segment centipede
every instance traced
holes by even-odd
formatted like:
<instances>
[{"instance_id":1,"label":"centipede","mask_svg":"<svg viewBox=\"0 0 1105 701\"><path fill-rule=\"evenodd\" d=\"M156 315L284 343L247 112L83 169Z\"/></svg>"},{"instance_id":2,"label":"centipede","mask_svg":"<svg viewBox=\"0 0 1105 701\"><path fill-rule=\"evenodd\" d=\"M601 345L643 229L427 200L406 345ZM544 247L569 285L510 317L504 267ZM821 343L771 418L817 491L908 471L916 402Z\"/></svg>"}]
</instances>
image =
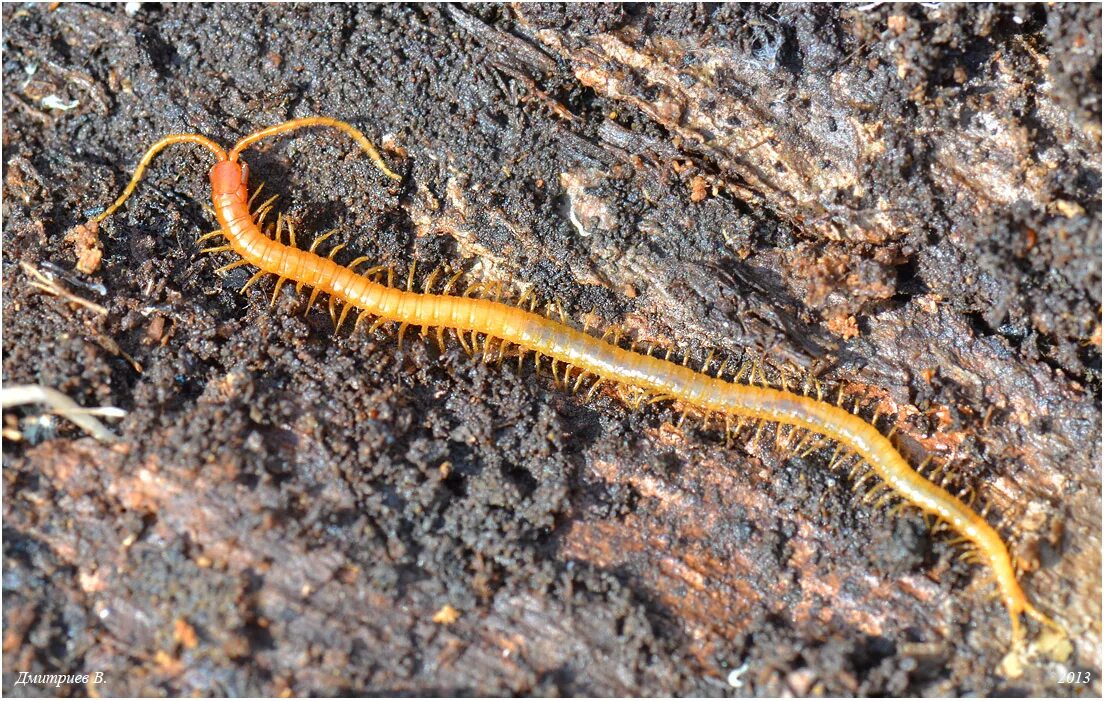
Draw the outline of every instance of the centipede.
<instances>
[{"instance_id":1,"label":"centipede","mask_svg":"<svg viewBox=\"0 0 1105 701\"><path fill-rule=\"evenodd\" d=\"M171 134L154 143L142 157L120 197L91 221L100 224L121 207L135 190L155 155L173 144L195 144L209 151L217 159L209 172L211 203L219 228L198 237L198 243L221 238L203 253L232 253L237 259L217 270L219 274L244 265L255 269L242 291L269 275L276 279L272 297L275 301L283 284L294 284L297 293L309 288L308 311L324 295L337 334L351 313L356 313L353 332L370 319L369 331L397 324L400 348L408 328L419 327L423 335L433 334L444 351L446 332L451 332L469 354L495 359L532 356L536 368L546 359L557 385L576 390L586 386L588 399L602 387L610 388L630 404L668 402L723 426L727 438L745 427L771 425L802 433L798 445L807 453L823 445L836 444L831 468L851 456L853 478L874 480L878 504L892 498L923 513L939 529L949 531L972 559L988 568L1009 618L1011 650L1023 649L1027 637L1022 617L1065 638L1064 628L1032 604L1019 583L1015 562L996 528L934 475L925 476L923 463L914 468L888 436L838 397L834 402L816 380L792 384L768 381L761 363L746 362L731 379L709 372L709 359L699 370L666 354L625 346L617 328L602 333L570 322L559 305L551 304L540 310L535 294L505 295L500 286L483 283L458 288L459 272L447 277L438 267L417 290L413 265L404 285L396 283L393 267L369 264L367 255L342 264L335 258L344 245L338 243L324 256L318 249L335 231L316 236L307 248L299 247L293 223L278 214L275 222L264 223L274 207L274 197L254 205L260 190L249 193L249 167L240 159L244 150L264 139L306 128L331 127L353 139L385 177L401 182L371 142L358 128L337 119L316 116L294 119L244 136L228 151L206 136L192 133Z\"/></svg>"}]
</instances>

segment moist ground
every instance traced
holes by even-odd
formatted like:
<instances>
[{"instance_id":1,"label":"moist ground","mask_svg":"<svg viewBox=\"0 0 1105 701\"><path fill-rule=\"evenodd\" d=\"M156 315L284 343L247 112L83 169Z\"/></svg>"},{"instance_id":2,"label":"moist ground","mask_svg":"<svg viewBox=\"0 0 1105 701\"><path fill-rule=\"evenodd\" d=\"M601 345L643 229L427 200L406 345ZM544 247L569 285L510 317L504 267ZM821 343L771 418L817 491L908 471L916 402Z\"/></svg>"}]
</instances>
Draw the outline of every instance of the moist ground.
<instances>
[{"instance_id":1,"label":"moist ground","mask_svg":"<svg viewBox=\"0 0 1105 701\"><path fill-rule=\"evenodd\" d=\"M123 407L119 445L103 446L33 407L5 413L4 478L4 689L10 695L90 693L92 688L15 686L16 673L105 672L101 695L187 694L992 695L1099 694L1101 525L1100 6L719 6L21 5L4 5L3 382L54 386L84 405ZM668 342L700 362L710 348L734 370L750 354L805 372L898 415L904 453L955 455L956 474L1007 520L1003 533L1030 571L1021 579L1033 600L1068 625L1076 654L1065 667L1037 659L1016 680L994 673L1007 648L1008 619L973 567L915 517L862 505L845 474L827 470L831 448L802 457L762 443L728 445L660 404L635 411L605 392L588 402L527 369L475 363L461 348L362 333L334 335L324 304L304 315L305 298L286 286L270 308L271 280L239 294L251 270L214 274L233 257L199 254L194 238L215 226L206 210L208 154L182 145L163 153L127 206L96 231L75 230L117 195L146 146L169 132L201 132L227 146L251 131L312 113L351 120L377 143L403 183L388 182L343 135L317 130L264 144L244 157L303 237L337 227L334 241L379 263L466 266L473 279L525 282L577 320L625 327L635 338ZM104 313L33 288L29 264ZM1056 685L1064 670L1092 671L1091 686Z\"/></svg>"}]
</instances>

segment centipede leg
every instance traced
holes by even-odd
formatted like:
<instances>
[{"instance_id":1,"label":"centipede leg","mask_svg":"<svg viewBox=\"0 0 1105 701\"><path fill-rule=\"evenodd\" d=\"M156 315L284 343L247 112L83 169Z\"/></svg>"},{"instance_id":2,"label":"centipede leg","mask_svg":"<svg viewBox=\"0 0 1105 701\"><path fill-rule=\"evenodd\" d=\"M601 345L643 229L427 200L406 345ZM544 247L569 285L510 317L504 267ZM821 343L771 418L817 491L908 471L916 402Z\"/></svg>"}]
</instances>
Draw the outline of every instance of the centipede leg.
<instances>
[{"instance_id":1,"label":"centipede leg","mask_svg":"<svg viewBox=\"0 0 1105 701\"><path fill-rule=\"evenodd\" d=\"M357 317L354 323L353 334L357 334L356 333L359 327L362 322L366 317L370 316L370 312L367 310L363 310Z\"/></svg>"},{"instance_id":2,"label":"centipede leg","mask_svg":"<svg viewBox=\"0 0 1105 701\"><path fill-rule=\"evenodd\" d=\"M454 333L457 338L459 343L468 355L471 356L473 353L471 349L468 344L465 332L460 329L453 329Z\"/></svg>"},{"instance_id":3,"label":"centipede leg","mask_svg":"<svg viewBox=\"0 0 1105 701\"><path fill-rule=\"evenodd\" d=\"M480 361L485 364L488 364L491 351L493 343L496 339L490 336L486 338L482 356Z\"/></svg>"},{"instance_id":4,"label":"centipede leg","mask_svg":"<svg viewBox=\"0 0 1105 701\"><path fill-rule=\"evenodd\" d=\"M270 307L274 305L279 294L281 287L288 279L288 278L282 276L277 278L278 279L274 288L272 296L270 303Z\"/></svg>"},{"instance_id":5,"label":"centipede leg","mask_svg":"<svg viewBox=\"0 0 1105 701\"><path fill-rule=\"evenodd\" d=\"M247 203L247 208L252 210L253 205L263 190L265 183L261 181L256 189L253 194L249 199Z\"/></svg>"},{"instance_id":6,"label":"centipede leg","mask_svg":"<svg viewBox=\"0 0 1105 701\"><path fill-rule=\"evenodd\" d=\"M752 438L752 443L758 445L765 425L765 420L760 418L757 422L756 428Z\"/></svg>"},{"instance_id":7,"label":"centipede leg","mask_svg":"<svg viewBox=\"0 0 1105 701\"><path fill-rule=\"evenodd\" d=\"M233 269L250 264L247 260L242 259L227 265L221 267L215 270L215 275L221 275Z\"/></svg>"},{"instance_id":8,"label":"centipede leg","mask_svg":"<svg viewBox=\"0 0 1105 701\"><path fill-rule=\"evenodd\" d=\"M331 229L315 238L308 250L310 253L314 253L319 245L320 245L336 233L337 229Z\"/></svg>"},{"instance_id":9,"label":"centipede leg","mask_svg":"<svg viewBox=\"0 0 1105 701\"><path fill-rule=\"evenodd\" d=\"M297 243L295 233L294 226L290 219L286 221L287 223L289 239L289 243L288 245L292 248L297 248Z\"/></svg>"},{"instance_id":10,"label":"centipede leg","mask_svg":"<svg viewBox=\"0 0 1105 701\"><path fill-rule=\"evenodd\" d=\"M250 287L263 277L267 272L263 270L258 270L245 284L241 289L239 293L243 293Z\"/></svg>"},{"instance_id":11,"label":"centipede leg","mask_svg":"<svg viewBox=\"0 0 1105 701\"><path fill-rule=\"evenodd\" d=\"M441 294L447 296L451 295L453 286L460 278L463 274L463 270L458 271L447 280L444 286Z\"/></svg>"},{"instance_id":12,"label":"centipede leg","mask_svg":"<svg viewBox=\"0 0 1105 701\"><path fill-rule=\"evenodd\" d=\"M369 328L368 333L373 334L386 323L389 321L386 317L378 317L372 324Z\"/></svg>"},{"instance_id":13,"label":"centipede leg","mask_svg":"<svg viewBox=\"0 0 1105 701\"><path fill-rule=\"evenodd\" d=\"M596 378L595 382L591 386L585 398L588 401L590 401L599 388L604 382L601 378Z\"/></svg>"},{"instance_id":14,"label":"centipede leg","mask_svg":"<svg viewBox=\"0 0 1105 701\"><path fill-rule=\"evenodd\" d=\"M335 324L334 336L336 337L339 333L344 322L347 316L353 307L349 304L346 304L343 308L336 325Z\"/></svg>"},{"instance_id":15,"label":"centipede leg","mask_svg":"<svg viewBox=\"0 0 1105 701\"><path fill-rule=\"evenodd\" d=\"M266 200L254 210L254 218L263 217L266 212L271 209L272 205L279 197L279 195L274 195ZM261 224L258 219L258 224Z\"/></svg>"},{"instance_id":16,"label":"centipede leg","mask_svg":"<svg viewBox=\"0 0 1105 701\"><path fill-rule=\"evenodd\" d=\"M321 288L315 287L312 291L305 309L304 312L304 318L308 315L316 300L318 296L321 292Z\"/></svg>"},{"instance_id":17,"label":"centipede leg","mask_svg":"<svg viewBox=\"0 0 1105 701\"><path fill-rule=\"evenodd\" d=\"M888 488L888 492L874 502L873 507L876 509L880 508L887 503L896 496L896 492Z\"/></svg>"},{"instance_id":18,"label":"centipede leg","mask_svg":"<svg viewBox=\"0 0 1105 701\"><path fill-rule=\"evenodd\" d=\"M405 322L400 324L398 334L398 348L401 353L403 345L404 336L409 324Z\"/></svg>"},{"instance_id":19,"label":"centipede leg","mask_svg":"<svg viewBox=\"0 0 1105 701\"><path fill-rule=\"evenodd\" d=\"M278 213L276 225L273 239L277 244L281 243L284 220L282 212Z\"/></svg>"},{"instance_id":20,"label":"centipede leg","mask_svg":"<svg viewBox=\"0 0 1105 701\"><path fill-rule=\"evenodd\" d=\"M331 249L327 256L328 260L335 260L335 256L343 249L346 247L346 243L341 243Z\"/></svg>"},{"instance_id":21,"label":"centipede leg","mask_svg":"<svg viewBox=\"0 0 1105 701\"><path fill-rule=\"evenodd\" d=\"M220 227L220 229L210 232L204 234L197 238L195 243L198 245L204 241L217 236L225 235L225 233Z\"/></svg>"}]
</instances>

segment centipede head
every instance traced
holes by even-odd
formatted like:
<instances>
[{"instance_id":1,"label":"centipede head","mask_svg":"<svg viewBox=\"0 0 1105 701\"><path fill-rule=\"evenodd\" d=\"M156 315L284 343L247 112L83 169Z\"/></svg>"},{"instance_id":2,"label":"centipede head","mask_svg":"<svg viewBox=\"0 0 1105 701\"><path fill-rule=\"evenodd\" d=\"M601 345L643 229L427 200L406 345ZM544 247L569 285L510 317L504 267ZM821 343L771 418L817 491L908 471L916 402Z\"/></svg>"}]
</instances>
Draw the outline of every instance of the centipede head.
<instances>
[{"instance_id":1,"label":"centipede head","mask_svg":"<svg viewBox=\"0 0 1105 701\"><path fill-rule=\"evenodd\" d=\"M209 176L212 188L212 197L229 194L234 195L245 201L247 197L247 186L249 169L247 165L237 161L223 160L216 163L210 171Z\"/></svg>"}]
</instances>

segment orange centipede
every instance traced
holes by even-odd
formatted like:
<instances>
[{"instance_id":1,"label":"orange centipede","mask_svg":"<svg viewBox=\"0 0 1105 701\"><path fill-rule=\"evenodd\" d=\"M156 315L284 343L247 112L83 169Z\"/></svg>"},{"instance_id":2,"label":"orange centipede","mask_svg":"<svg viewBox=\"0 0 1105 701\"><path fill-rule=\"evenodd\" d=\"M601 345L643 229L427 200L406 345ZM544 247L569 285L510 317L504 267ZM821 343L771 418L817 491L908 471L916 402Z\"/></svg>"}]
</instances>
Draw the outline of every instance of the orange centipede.
<instances>
[{"instance_id":1,"label":"orange centipede","mask_svg":"<svg viewBox=\"0 0 1105 701\"><path fill-rule=\"evenodd\" d=\"M382 265L356 272L369 258L362 256L344 266L334 260L340 244L324 257L315 251L334 231L319 235L306 250L297 247L293 225L286 223L288 243L282 242L283 219L278 215L273 237L261 229L266 215L272 210L272 199L253 209L248 189L248 166L240 161L241 151L267 137L317 125L335 128L353 138L387 177L399 181L401 177L389 169L371 142L352 125L331 118L311 117L288 121L244 137L228 152L204 135L175 133L156 142L143 156L123 193L93 222L101 222L128 200L154 156L169 145L188 142L207 148L218 160L210 171L211 197L219 228L198 238L202 241L222 236L227 243L202 250L206 252L233 252L239 259L218 271L249 265L258 268L242 291L267 274L277 277L273 300L285 282L313 289L307 306L310 310L319 294L329 295L329 310L339 331L351 310L358 310L354 331L366 318L373 318L372 330L388 323L398 323L400 344L407 328L436 329L438 343L444 346L444 330L452 330L469 353L479 352L479 335L483 335L485 360L496 342L499 360L512 348L519 357L532 352L537 362L549 357L554 379L578 389L585 378L592 382L588 396L605 383L633 402L668 400L708 417L720 417L728 437L734 424L775 422L817 437L814 447L833 441L860 460L856 465L879 479L883 490L929 516L973 550L971 554L990 568L1011 622L1011 646L1022 647L1025 637L1022 615L1066 637L1062 627L1030 603L1018 581L1012 557L994 527L943 486L922 476L875 426L837 402L824 401L819 384L801 394L769 385L759 366L744 367L731 382L674 361L620 346L618 331L597 336L568 324L562 312L555 318L536 312L536 298L526 294L513 302L501 301L499 293L476 296L482 285L472 285L462 293L452 291L459 273L448 280L439 294L431 292L441 270L434 271L419 292L415 290L413 265L405 289L394 286L392 269Z\"/></svg>"}]
</instances>

